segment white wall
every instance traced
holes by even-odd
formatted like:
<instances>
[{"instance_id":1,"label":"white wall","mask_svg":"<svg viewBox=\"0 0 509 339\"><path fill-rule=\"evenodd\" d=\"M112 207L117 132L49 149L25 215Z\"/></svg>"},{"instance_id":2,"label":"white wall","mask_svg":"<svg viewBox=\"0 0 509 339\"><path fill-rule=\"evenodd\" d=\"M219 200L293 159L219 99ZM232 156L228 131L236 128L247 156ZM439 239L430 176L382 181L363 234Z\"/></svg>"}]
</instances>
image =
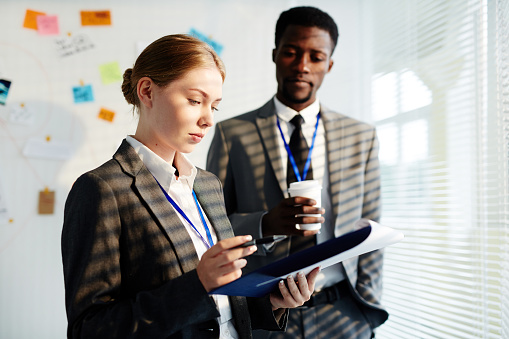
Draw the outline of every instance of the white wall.
<instances>
[{"instance_id":1,"label":"white wall","mask_svg":"<svg viewBox=\"0 0 509 339\"><path fill-rule=\"evenodd\" d=\"M99 165L109 159L125 135L134 131L136 122L120 91L120 82L103 86L97 66L117 60L122 70L133 65L136 55L136 43L140 41L150 42L166 34L189 32L191 27L205 33L224 46L222 57L228 70L223 92L223 101L215 120L221 120L260 106L275 93L276 84L271 54L273 46L275 23L281 11L293 6L310 4L326 11L334 17L340 29L340 40L334 56L335 65L323 84L319 96L327 106L356 117L361 117L363 107L360 77L359 9L357 0L284 1L280 0L234 1L117 0L85 1L46 0L34 1L0 0L0 77L13 81L6 105L0 105L0 201L6 204L8 221L0 223L0 338L64 338L66 331L63 279L60 251L60 236L65 199L74 180L82 173ZM59 17L60 35L85 33L95 45L93 49L69 57L59 57L55 48L55 36L41 36L35 31L21 27L26 9L32 9ZM31 137L43 140L47 137L70 146L73 156L66 160L52 160L28 157L21 151ZM113 24L109 27L80 27L79 10L111 10ZM56 192L55 211L54 215L37 215L38 192L46 187ZM95 102L74 104L71 88L81 82L94 85ZM34 114L35 120L31 125L13 124L9 119L9 109L22 103ZM190 157L196 165L204 168L206 153L212 137L211 133ZM100 107L116 111L114 123L97 119Z\"/></svg>"}]
</instances>

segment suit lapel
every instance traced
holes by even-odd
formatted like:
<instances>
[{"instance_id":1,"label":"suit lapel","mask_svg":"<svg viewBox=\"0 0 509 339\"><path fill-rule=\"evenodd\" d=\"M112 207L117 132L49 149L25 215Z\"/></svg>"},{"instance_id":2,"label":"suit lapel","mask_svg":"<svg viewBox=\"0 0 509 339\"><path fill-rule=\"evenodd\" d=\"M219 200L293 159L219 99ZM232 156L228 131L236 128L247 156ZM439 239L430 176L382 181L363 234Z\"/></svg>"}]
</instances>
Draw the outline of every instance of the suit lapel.
<instances>
[{"instance_id":1,"label":"suit lapel","mask_svg":"<svg viewBox=\"0 0 509 339\"><path fill-rule=\"evenodd\" d=\"M338 119L336 115L330 114L328 109L322 106L321 109L321 114L323 121L325 133L327 161L328 164L330 192L333 214L334 225L337 225L337 218L339 214L340 201L341 197L340 193L342 182L342 154L341 150L344 148L343 127L342 120Z\"/></svg>"},{"instance_id":2,"label":"suit lapel","mask_svg":"<svg viewBox=\"0 0 509 339\"><path fill-rule=\"evenodd\" d=\"M119 163L125 172L133 177L135 190L138 191L142 204L153 213L155 221L159 224L164 235L171 242L179 260L184 273L195 269L199 261L191 239L188 233L176 212L166 198L161 189L152 175L145 166L132 147L124 140L114 157Z\"/></svg>"},{"instance_id":3,"label":"suit lapel","mask_svg":"<svg viewBox=\"0 0 509 339\"><path fill-rule=\"evenodd\" d=\"M282 192L287 196L287 189L286 174L283 170L282 157L279 148L278 138L282 137L277 133L277 118L275 112L275 106L272 99L262 107L260 109L256 119L256 123L262 137L262 143L267 153L272 167Z\"/></svg>"}]
</instances>

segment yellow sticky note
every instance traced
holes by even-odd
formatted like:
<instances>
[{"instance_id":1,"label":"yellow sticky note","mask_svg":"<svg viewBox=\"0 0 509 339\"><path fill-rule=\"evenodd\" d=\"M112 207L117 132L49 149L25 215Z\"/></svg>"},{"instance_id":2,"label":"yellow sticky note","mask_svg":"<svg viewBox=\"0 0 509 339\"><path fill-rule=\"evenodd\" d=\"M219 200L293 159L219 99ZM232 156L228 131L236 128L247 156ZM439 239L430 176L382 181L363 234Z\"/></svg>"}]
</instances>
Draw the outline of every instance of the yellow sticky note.
<instances>
[{"instance_id":1,"label":"yellow sticky note","mask_svg":"<svg viewBox=\"0 0 509 339\"><path fill-rule=\"evenodd\" d=\"M108 110L102 107L98 115L98 118L111 122L113 121L115 114L115 112Z\"/></svg>"},{"instance_id":2,"label":"yellow sticky note","mask_svg":"<svg viewBox=\"0 0 509 339\"><path fill-rule=\"evenodd\" d=\"M109 10L105 10L103 11L81 11L81 20L82 26L86 26L107 25L111 25L111 14Z\"/></svg>"},{"instance_id":3,"label":"yellow sticky note","mask_svg":"<svg viewBox=\"0 0 509 339\"><path fill-rule=\"evenodd\" d=\"M99 69L101 77L103 84L109 84L114 82L121 81L123 78L118 62L114 61L116 62L112 62L104 64L99 66Z\"/></svg>"},{"instance_id":4,"label":"yellow sticky note","mask_svg":"<svg viewBox=\"0 0 509 339\"><path fill-rule=\"evenodd\" d=\"M37 16L40 15L47 15L45 14L47 13L34 11L27 8L24 20L23 27L36 30L38 29L37 22Z\"/></svg>"}]
</instances>

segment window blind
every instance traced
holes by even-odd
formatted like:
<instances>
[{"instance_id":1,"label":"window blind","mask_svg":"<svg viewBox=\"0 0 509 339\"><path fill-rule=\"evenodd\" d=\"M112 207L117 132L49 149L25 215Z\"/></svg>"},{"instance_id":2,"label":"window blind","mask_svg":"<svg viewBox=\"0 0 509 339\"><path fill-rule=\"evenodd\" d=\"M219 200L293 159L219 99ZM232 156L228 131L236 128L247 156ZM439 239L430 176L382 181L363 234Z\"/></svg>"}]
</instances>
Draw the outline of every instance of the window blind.
<instances>
[{"instance_id":1,"label":"window blind","mask_svg":"<svg viewBox=\"0 0 509 339\"><path fill-rule=\"evenodd\" d=\"M509 236L508 190L509 92L508 55L509 51L508 6L504 0L366 0L363 7L363 32L367 56L365 68L370 87L371 118L378 130L382 176L382 223L402 230L405 235L404 241L385 249L383 302L390 314L389 320L377 330L377 338L509 338L507 290L509 286L508 254Z\"/></svg>"}]
</instances>

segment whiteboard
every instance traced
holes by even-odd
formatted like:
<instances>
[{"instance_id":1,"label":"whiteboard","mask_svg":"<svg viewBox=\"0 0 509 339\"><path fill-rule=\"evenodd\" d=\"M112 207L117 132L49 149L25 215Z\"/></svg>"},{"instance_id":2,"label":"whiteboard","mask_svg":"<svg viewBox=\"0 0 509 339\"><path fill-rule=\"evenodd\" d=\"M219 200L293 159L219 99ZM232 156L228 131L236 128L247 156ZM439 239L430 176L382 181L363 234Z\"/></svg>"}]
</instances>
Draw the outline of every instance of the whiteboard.
<instances>
[{"instance_id":1,"label":"whiteboard","mask_svg":"<svg viewBox=\"0 0 509 339\"><path fill-rule=\"evenodd\" d=\"M335 63L332 71L326 78L319 93L320 98L328 107L359 118L366 109L362 101L362 79L359 75L360 61L359 4L356 0L304 1L261 0L176 1L172 0L101 0L81 1L47 0L32 1L0 0L0 78L11 81L5 104L0 104L0 338L66 338L66 322L60 242L64 203L72 183L78 176L110 159L124 137L135 132L137 119L121 94L120 81L105 82L100 71L102 65L116 63L122 72L134 63L139 45L146 44L164 35L175 33L189 33L193 28L223 46L220 56L226 64L227 74L223 89L223 100L215 118L219 121L261 106L274 95L276 89L275 70L271 57L274 41L274 27L280 12L293 6L310 4L326 11L336 20L340 29L340 38L334 57ZM43 35L39 31L23 27L27 9L58 17L58 34ZM110 10L111 26L81 26L80 11ZM63 55L58 43L70 37L81 37L94 46L72 54ZM198 166L204 168L206 156L213 129L189 157ZM54 213L38 214L39 193L46 190L54 192ZM92 86L94 98L92 102L75 102L72 88L86 85ZM33 148L42 147L48 155L56 148L61 157L35 157ZM98 118L101 108L115 113L113 122Z\"/></svg>"}]
</instances>

